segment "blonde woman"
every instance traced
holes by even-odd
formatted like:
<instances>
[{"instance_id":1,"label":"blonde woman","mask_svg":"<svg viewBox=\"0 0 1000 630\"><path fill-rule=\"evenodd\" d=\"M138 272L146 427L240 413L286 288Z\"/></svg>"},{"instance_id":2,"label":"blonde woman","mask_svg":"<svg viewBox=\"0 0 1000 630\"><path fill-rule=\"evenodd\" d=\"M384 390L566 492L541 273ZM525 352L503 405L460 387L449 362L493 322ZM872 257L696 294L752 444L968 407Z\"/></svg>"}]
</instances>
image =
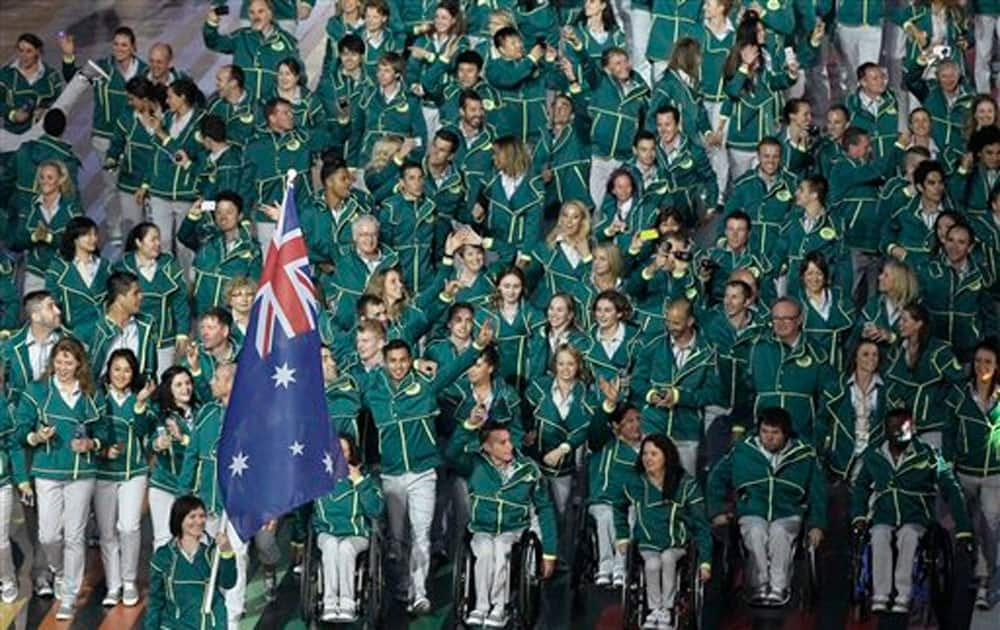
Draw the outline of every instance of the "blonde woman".
<instances>
[{"instance_id":1,"label":"blonde woman","mask_svg":"<svg viewBox=\"0 0 1000 630\"><path fill-rule=\"evenodd\" d=\"M45 272L56 254L64 229L71 218L81 214L68 170L62 161L46 160L38 165L35 181L35 188L38 192L27 212L22 214L11 240L13 249L25 252L25 263L26 267L23 290L24 294L43 289L45 285Z\"/></svg>"},{"instance_id":2,"label":"blonde woman","mask_svg":"<svg viewBox=\"0 0 1000 630\"><path fill-rule=\"evenodd\" d=\"M438 291L431 289L417 300L413 299L409 290L405 284L400 270L395 267L374 273L364 295L376 297L383 310L386 329L386 340L402 339L413 347L428 330L433 323L441 319L450 303L438 298ZM364 297L359 303L359 309L368 308Z\"/></svg>"},{"instance_id":3,"label":"blonde woman","mask_svg":"<svg viewBox=\"0 0 1000 630\"><path fill-rule=\"evenodd\" d=\"M590 242L591 222L588 208L580 201L567 201L560 209L558 220L543 242L539 243L531 252L531 262L525 271L530 285L534 285L533 303L540 308L544 308L553 294L559 292L574 292L574 288L585 281L590 274L592 265L592 255Z\"/></svg>"},{"instance_id":4,"label":"blonde woman","mask_svg":"<svg viewBox=\"0 0 1000 630\"><path fill-rule=\"evenodd\" d=\"M858 339L868 339L876 341L883 346L896 343L899 337L898 320L903 308L919 299L919 287L916 274L907 264L893 259L887 259L878 277L878 293L867 302L860 316L856 321L856 326L852 339L853 343L857 343Z\"/></svg>"},{"instance_id":5,"label":"blonde woman","mask_svg":"<svg viewBox=\"0 0 1000 630\"><path fill-rule=\"evenodd\" d=\"M228 283L224 291L224 302L232 315L233 319L233 325L230 329L230 336L237 347L241 347L249 321L250 313L256 292L257 285L256 281L246 276L236 276Z\"/></svg>"},{"instance_id":6,"label":"blonde woman","mask_svg":"<svg viewBox=\"0 0 1000 630\"><path fill-rule=\"evenodd\" d=\"M399 178L399 169L409 154L415 146L412 141L406 141L402 136L394 135L387 135L375 141L372 150L371 159L364 170L364 182L373 199L374 204L379 204L393 194Z\"/></svg>"}]
</instances>

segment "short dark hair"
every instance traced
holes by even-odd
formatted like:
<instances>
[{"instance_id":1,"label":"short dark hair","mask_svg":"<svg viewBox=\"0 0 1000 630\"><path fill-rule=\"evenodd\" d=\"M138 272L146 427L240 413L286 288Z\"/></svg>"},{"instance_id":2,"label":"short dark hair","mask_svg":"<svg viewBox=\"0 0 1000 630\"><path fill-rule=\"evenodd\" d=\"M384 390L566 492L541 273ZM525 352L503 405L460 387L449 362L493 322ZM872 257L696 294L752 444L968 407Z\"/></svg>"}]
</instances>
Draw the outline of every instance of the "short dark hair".
<instances>
[{"instance_id":1,"label":"short dark hair","mask_svg":"<svg viewBox=\"0 0 1000 630\"><path fill-rule=\"evenodd\" d=\"M279 67L283 65L288 67L291 72L297 77L301 77L302 73L302 64L295 58L290 56L285 58L280 61L277 65Z\"/></svg>"},{"instance_id":2,"label":"short dark hair","mask_svg":"<svg viewBox=\"0 0 1000 630\"><path fill-rule=\"evenodd\" d=\"M646 129L640 129L635 135L632 145L633 147L637 147L640 141L645 140L650 140L655 143L657 139L656 135L652 132Z\"/></svg>"},{"instance_id":3,"label":"short dark hair","mask_svg":"<svg viewBox=\"0 0 1000 630\"><path fill-rule=\"evenodd\" d=\"M499 352L493 344L488 345L480 352L479 357L485 360L494 369L498 367L500 360Z\"/></svg>"},{"instance_id":4,"label":"short dark hair","mask_svg":"<svg viewBox=\"0 0 1000 630\"><path fill-rule=\"evenodd\" d=\"M461 140L455 132L446 128L442 128L437 131L434 136L435 139L441 139L447 142L451 147L451 151L454 155L461 143Z\"/></svg>"},{"instance_id":5,"label":"short dark hair","mask_svg":"<svg viewBox=\"0 0 1000 630\"><path fill-rule=\"evenodd\" d=\"M133 273L126 271L115 271L110 274L107 281L107 291L105 299L105 303L110 306L118 297L126 295L133 285L138 285L138 277Z\"/></svg>"},{"instance_id":6,"label":"short dark hair","mask_svg":"<svg viewBox=\"0 0 1000 630\"><path fill-rule=\"evenodd\" d=\"M44 50L43 40L33 33L26 32L19 35L16 41L17 44L24 42L29 44L40 51Z\"/></svg>"},{"instance_id":7,"label":"short dark hair","mask_svg":"<svg viewBox=\"0 0 1000 630\"><path fill-rule=\"evenodd\" d=\"M236 206L238 212L242 213L243 211L244 203L242 197L236 192L229 190L223 190L216 194L216 203L225 201L229 202Z\"/></svg>"},{"instance_id":8,"label":"short dark hair","mask_svg":"<svg viewBox=\"0 0 1000 630\"><path fill-rule=\"evenodd\" d=\"M838 103L830 106L827 112L828 113L836 111L844 115L846 119L850 119L850 113L848 109L843 103Z\"/></svg>"},{"instance_id":9,"label":"short dark hair","mask_svg":"<svg viewBox=\"0 0 1000 630\"><path fill-rule=\"evenodd\" d=\"M808 184L811 191L817 195L818 200L821 205L825 205L828 191L828 183L826 178L821 175L816 174L805 177L801 182Z\"/></svg>"},{"instance_id":10,"label":"short dark hair","mask_svg":"<svg viewBox=\"0 0 1000 630\"><path fill-rule=\"evenodd\" d=\"M469 312L470 316L474 316L475 311L473 305L467 302L454 302L449 308L447 312L447 321L451 321L456 316L459 311L465 310Z\"/></svg>"},{"instance_id":11,"label":"short dark hair","mask_svg":"<svg viewBox=\"0 0 1000 630\"><path fill-rule=\"evenodd\" d=\"M881 70L881 67L877 63L871 62L865 62L860 65L856 70L856 78L859 83L864 77L868 70L873 69L877 69Z\"/></svg>"},{"instance_id":12,"label":"short dark hair","mask_svg":"<svg viewBox=\"0 0 1000 630\"><path fill-rule=\"evenodd\" d=\"M275 113L277 107L282 104L292 107L290 101L281 97L274 97L265 102L264 108L265 118L268 118Z\"/></svg>"},{"instance_id":13,"label":"short dark hair","mask_svg":"<svg viewBox=\"0 0 1000 630\"><path fill-rule=\"evenodd\" d=\"M47 111L43 119L43 128L45 133L54 137L60 137L64 132L66 127L67 121L65 114L61 109L55 108Z\"/></svg>"},{"instance_id":14,"label":"short dark hair","mask_svg":"<svg viewBox=\"0 0 1000 630\"><path fill-rule=\"evenodd\" d=\"M995 125L989 125L973 132L968 143L969 151L975 155L977 155L987 146L995 144L1000 144L1000 128Z\"/></svg>"},{"instance_id":15,"label":"short dark hair","mask_svg":"<svg viewBox=\"0 0 1000 630\"><path fill-rule=\"evenodd\" d=\"M194 81L187 77L181 77L171 83L169 87L170 91L179 96L183 97L189 106L194 107L201 107L205 102L205 97L203 93Z\"/></svg>"},{"instance_id":16,"label":"short dark hair","mask_svg":"<svg viewBox=\"0 0 1000 630\"><path fill-rule=\"evenodd\" d=\"M136 37L134 31L130 27L126 26L120 26L114 30L113 34L113 38L121 35L127 37L134 48L136 45Z\"/></svg>"},{"instance_id":17,"label":"short dark hair","mask_svg":"<svg viewBox=\"0 0 1000 630\"><path fill-rule=\"evenodd\" d=\"M507 424L498 422L494 420L489 420L480 427L478 434L480 444L484 444L495 431L505 431L510 432L510 428Z\"/></svg>"},{"instance_id":18,"label":"short dark hair","mask_svg":"<svg viewBox=\"0 0 1000 630\"><path fill-rule=\"evenodd\" d=\"M752 219L745 211L741 210L735 210L725 218L723 225L734 219L742 221L746 223L748 230L752 228Z\"/></svg>"},{"instance_id":19,"label":"short dark hair","mask_svg":"<svg viewBox=\"0 0 1000 630\"><path fill-rule=\"evenodd\" d=\"M404 179L407 173L412 170L417 170L423 173L423 166L418 162L411 160L407 160L400 166L399 173L399 177L401 180Z\"/></svg>"},{"instance_id":20,"label":"short dark hair","mask_svg":"<svg viewBox=\"0 0 1000 630\"><path fill-rule=\"evenodd\" d=\"M31 312L40 306L41 302L47 298L51 298L54 296L47 290L41 289L26 293L22 299L22 311L25 317L30 317Z\"/></svg>"},{"instance_id":21,"label":"short dark hair","mask_svg":"<svg viewBox=\"0 0 1000 630\"><path fill-rule=\"evenodd\" d=\"M791 98L786 103L782 111L782 122L787 125L791 117L797 113L802 106L810 106L811 102L805 98Z\"/></svg>"},{"instance_id":22,"label":"short dark hair","mask_svg":"<svg viewBox=\"0 0 1000 630\"><path fill-rule=\"evenodd\" d=\"M778 428L783 432L786 437L792 437L793 433L791 416L788 411L780 407L765 407L758 411L757 416L758 427L765 425Z\"/></svg>"},{"instance_id":23,"label":"short dark hair","mask_svg":"<svg viewBox=\"0 0 1000 630\"><path fill-rule=\"evenodd\" d=\"M229 310L219 306L211 307L204 311L199 318L199 321L204 319L213 318L222 325L232 329L233 321L233 317Z\"/></svg>"},{"instance_id":24,"label":"short dark hair","mask_svg":"<svg viewBox=\"0 0 1000 630\"><path fill-rule=\"evenodd\" d=\"M475 90L471 89L464 89L460 94L458 102L460 108L464 108L468 101L477 101L482 102L482 97Z\"/></svg>"},{"instance_id":25,"label":"short dark hair","mask_svg":"<svg viewBox=\"0 0 1000 630\"><path fill-rule=\"evenodd\" d=\"M412 351L410 345L405 341L401 339L395 339L388 342L382 349L384 357L387 357L390 352L396 350L405 350L412 358Z\"/></svg>"},{"instance_id":26,"label":"short dark hair","mask_svg":"<svg viewBox=\"0 0 1000 630\"><path fill-rule=\"evenodd\" d=\"M341 169L347 169L348 167L347 163L340 157L333 157L329 159L324 159L322 165L320 173L321 177L319 181L324 182L331 176Z\"/></svg>"},{"instance_id":27,"label":"short dark hair","mask_svg":"<svg viewBox=\"0 0 1000 630\"><path fill-rule=\"evenodd\" d=\"M98 227L96 223L88 217L84 216L78 216L70 219L66 226L62 236L59 248L59 253L62 258L67 261L72 261L75 254L75 243L78 238L93 231L97 231Z\"/></svg>"},{"instance_id":28,"label":"short dark hair","mask_svg":"<svg viewBox=\"0 0 1000 630\"><path fill-rule=\"evenodd\" d=\"M171 508L170 517L169 521L171 534L176 538L180 538L182 534L182 530L183 522L188 514L198 509L205 510L205 506L202 500L192 495L186 495L180 497L175 500Z\"/></svg>"},{"instance_id":29,"label":"short dark hair","mask_svg":"<svg viewBox=\"0 0 1000 630\"><path fill-rule=\"evenodd\" d=\"M369 305L384 305L383 300L377 296L369 293L365 293L358 298L355 305L355 311L358 317L360 318L364 316L365 312Z\"/></svg>"},{"instance_id":30,"label":"short dark hair","mask_svg":"<svg viewBox=\"0 0 1000 630\"><path fill-rule=\"evenodd\" d=\"M863 128L856 126L851 126L846 129L842 138L842 143L843 147L848 148L857 145L863 137L869 137L868 131Z\"/></svg>"},{"instance_id":31,"label":"short dark hair","mask_svg":"<svg viewBox=\"0 0 1000 630\"><path fill-rule=\"evenodd\" d=\"M766 136L760 140L757 144L756 150L759 151L763 148L767 146L772 146L776 147L780 150L782 150L782 146L779 140L772 136Z\"/></svg>"},{"instance_id":32,"label":"short dark hair","mask_svg":"<svg viewBox=\"0 0 1000 630\"><path fill-rule=\"evenodd\" d=\"M752 298L754 294L753 288L743 280L731 280L726 283L725 287L734 287L739 288L744 295L744 298L748 300Z\"/></svg>"},{"instance_id":33,"label":"short dark hair","mask_svg":"<svg viewBox=\"0 0 1000 630\"><path fill-rule=\"evenodd\" d=\"M681 120L681 116L680 112L678 108L672 105L664 104L657 109L655 113L655 117L659 117L661 115L669 114L673 116L676 123L680 124Z\"/></svg>"},{"instance_id":34,"label":"short dark hair","mask_svg":"<svg viewBox=\"0 0 1000 630\"><path fill-rule=\"evenodd\" d=\"M913 180L915 186L921 186L925 183L928 176L932 173L937 172L944 180L945 172L943 165L938 160L926 160L918 165L914 171Z\"/></svg>"},{"instance_id":35,"label":"short dark hair","mask_svg":"<svg viewBox=\"0 0 1000 630\"><path fill-rule=\"evenodd\" d=\"M507 39L513 37L521 38L521 34L514 26L507 26L498 30L493 36L493 40L494 46L498 49L502 47Z\"/></svg>"},{"instance_id":36,"label":"short dark hair","mask_svg":"<svg viewBox=\"0 0 1000 630\"><path fill-rule=\"evenodd\" d=\"M220 117L213 114L204 116L200 123L200 131L203 136L217 142L224 142L227 140L226 125L224 120Z\"/></svg>"},{"instance_id":37,"label":"short dark hair","mask_svg":"<svg viewBox=\"0 0 1000 630\"><path fill-rule=\"evenodd\" d=\"M455 60L456 67L461 64L468 64L475 65L478 71L482 70L484 63L482 56L477 52L473 50L465 50L458 54Z\"/></svg>"},{"instance_id":38,"label":"short dark hair","mask_svg":"<svg viewBox=\"0 0 1000 630\"><path fill-rule=\"evenodd\" d=\"M241 66L234 64L230 64L223 67L228 68L230 75L230 79L236 82L241 89L245 88L246 81L245 74Z\"/></svg>"},{"instance_id":39,"label":"short dark hair","mask_svg":"<svg viewBox=\"0 0 1000 630\"><path fill-rule=\"evenodd\" d=\"M601 67L605 69L608 65L612 56L621 55L628 57L628 51L624 48L617 46L613 46L603 51L601 58Z\"/></svg>"},{"instance_id":40,"label":"short dark hair","mask_svg":"<svg viewBox=\"0 0 1000 630\"><path fill-rule=\"evenodd\" d=\"M800 263L799 268L800 280L804 280L805 273L809 265L813 264L820 270L824 277L825 282L825 286L829 286L831 280L830 267L828 262L821 252L817 251L810 251L805 255Z\"/></svg>"},{"instance_id":41,"label":"short dark hair","mask_svg":"<svg viewBox=\"0 0 1000 630\"><path fill-rule=\"evenodd\" d=\"M337 49L339 53L348 52L352 52L359 55L364 55L366 50L366 45L363 38L353 33L347 33L337 42Z\"/></svg>"}]
</instances>

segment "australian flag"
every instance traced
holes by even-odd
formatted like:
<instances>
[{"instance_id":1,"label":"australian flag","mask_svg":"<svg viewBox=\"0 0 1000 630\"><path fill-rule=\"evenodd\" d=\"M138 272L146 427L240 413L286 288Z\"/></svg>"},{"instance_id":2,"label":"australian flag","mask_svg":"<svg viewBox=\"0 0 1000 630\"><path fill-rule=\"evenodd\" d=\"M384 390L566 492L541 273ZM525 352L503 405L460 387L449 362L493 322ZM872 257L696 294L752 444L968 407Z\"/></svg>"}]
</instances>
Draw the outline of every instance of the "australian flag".
<instances>
[{"instance_id":1,"label":"australian flag","mask_svg":"<svg viewBox=\"0 0 1000 630\"><path fill-rule=\"evenodd\" d=\"M265 251L263 272L256 293L217 452L218 481L227 514L242 540L247 541L265 524L332 490L335 481L347 472L339 444L327 413L321 362L316 289L309 272L307 252L294 201L292 184L288 185L273 238ZM288 181L294 181L294 173L290 173Z\"/></svg>"}]
</instances>

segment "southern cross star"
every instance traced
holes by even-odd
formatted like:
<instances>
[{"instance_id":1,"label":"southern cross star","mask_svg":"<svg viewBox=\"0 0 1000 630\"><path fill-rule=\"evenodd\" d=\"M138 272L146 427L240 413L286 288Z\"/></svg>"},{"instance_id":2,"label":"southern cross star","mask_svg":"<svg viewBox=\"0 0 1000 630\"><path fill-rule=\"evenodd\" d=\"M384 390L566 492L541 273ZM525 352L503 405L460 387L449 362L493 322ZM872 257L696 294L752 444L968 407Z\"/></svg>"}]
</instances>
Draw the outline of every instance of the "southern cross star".
<instances>
[{"instance_id":1,"label":"southern cross star","mask_svg":"<svg viewBox=\"0 0 1000 630\"><path fill-rule=\"evenodd\" d=\"M234 456L233 455L232 461L228 468L231 472L231 476L242 476L243 472L249 468L248 463L248 456L241 451Z\"/></svg>"},{"instance_id":2,"label":"southern cross star","mask_svg":"<svg viewBox=\"0 0 1000 630\"><path fill-rule=\"evenodd\" d=\"M332 475L334 472L334 461L332 457L329 452L325 452L323 460L324 467L327 473Z\"/></svg>"},{"instance_id":3,"label":"southern cross star","mask_svg":"<svg viewBox=\"0 0 1000 630\"><path fill-rule=\"evenodd\" d=\"M302 456L304 449L304 445L296 441L288 447L291 452L292 456Z\"/></svg>"},{"instance_id":4,"label":"southern cross star","mask_svg":"<svg viewBox=\"0 0 1000 630\"><path fill-rule=\"evenodd\" d=\"M290 384L295 382L294 374L296 370L288 366L286 361L283 365L275 367L275 372L271 377L275 382L275 386L276 388L280 386L287 389Z\"/></svg>"}]
</instances>

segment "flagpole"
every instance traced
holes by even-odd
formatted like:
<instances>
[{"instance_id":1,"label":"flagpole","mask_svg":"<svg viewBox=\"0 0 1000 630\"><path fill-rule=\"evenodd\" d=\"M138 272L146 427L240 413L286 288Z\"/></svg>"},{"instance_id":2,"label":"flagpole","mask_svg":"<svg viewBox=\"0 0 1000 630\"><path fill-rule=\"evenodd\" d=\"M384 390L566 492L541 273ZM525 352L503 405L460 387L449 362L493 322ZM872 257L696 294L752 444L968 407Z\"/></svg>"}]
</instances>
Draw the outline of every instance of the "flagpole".
<instances>
[{"instance_id":1,"label":"flagpole","mask_svg":"<svg viewBox=\"0 0 1000 630\"><path fill-rule=\"evenodd\" d=\"M210 615L212 612L212 606L216 587L218 570L220 561L220 550L216 544L214 551L208 584L204 593L203 600L202 611L204 615ZM227 515L224 510L220 519L219 532L225 532L228 525L228 520Z\"/></svg>"}]
</instances>

